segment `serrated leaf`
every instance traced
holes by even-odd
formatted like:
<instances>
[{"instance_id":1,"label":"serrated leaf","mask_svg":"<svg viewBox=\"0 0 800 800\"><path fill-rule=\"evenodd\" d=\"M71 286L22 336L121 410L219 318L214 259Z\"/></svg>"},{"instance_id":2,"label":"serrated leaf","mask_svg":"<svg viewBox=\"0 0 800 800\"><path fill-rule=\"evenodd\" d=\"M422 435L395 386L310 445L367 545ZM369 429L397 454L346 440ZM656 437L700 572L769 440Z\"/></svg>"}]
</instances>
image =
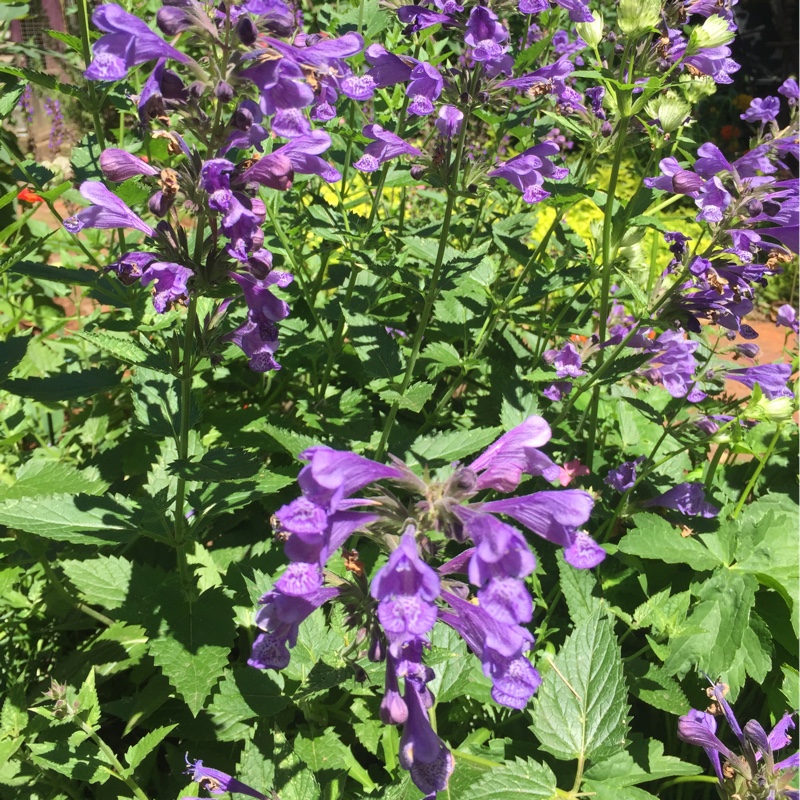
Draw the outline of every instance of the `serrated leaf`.
<instances>
[{"instance_id":1,"label":"serrated leaf","mask_svg":"<svg viewBox=\"0 0 800 800\"><path fill-rule=\"evenodd\" d=\"M453 431L441 434L420 437L409 448L418 463L424 464L437 461L455 461L483 449L493 442L502 432L500 428L475 428L468 431Z\"/></svg>"},{"instance_id":2,"label":"serrated leaf","mask_svg":"<svg viewBox=\"0 0 800 800\"><path fill-rule=\"evenodd\" d=\"M575 624L580 624L593 615L599 608L601 601L591 594L597 584L596 579L590 570L574 568L563 559L563 555L559 553L558 557L559 583L569 610L570 617Z\"/></svg>"},{"instance_id":3,"label":"serrated leaf","mask_svg":"<svg viewBox=\"0 0 800 800\"><path fill-rule=\"evenodd\" d=\"M618 547L621 552L645 558L656 559L670 564L685 563L697 571L711 570L719 566L721 562L699 541L691 537L682 537L679 529L660 516L650 513L635 514L636 527L630 531L620 540Z\"/></svg>"},{"instance_id":4,"label":"serrated leaf","mask_svg":"<svg viewBox=\"0 0 800 800\"><path fill-rule=\"evenodd\" d=\"M537 693L533 714L533 730L544 749L561 759L595 759L612 754L623 747L627 729L627 704L620 649L609 621L596 613L573 631L554 660Z\"/></svg>"},{"instance_id":5,"label":"serrated leaf","mask_svg":"<svg viewBox=\"0 0 800 800\"><path fill-rule=\"evenodd\" d=\"M434 669L435 677L428 685L438 702L449 702L470 693L476 684L488 683L480 671L479 662L469 654L461 637L450 627L440 624L434 627L431 636L431 650L426 658L426 663Z\"/></svg>"},{"instance_id":6,"label":"serrated leaf","mask_svg":"<svg viewBox=\"0 0 800 800\"><path fill-rule=\"evenodd\" d=\"M524 761L518 758L515 762L509 762L501 768L495 768L485 774L464 796L464 800L549 800L556 795L557 785L556 778L549 766L530 760Z\"/></svg>"},{"instance_id":7,"label":"serrated leaf","mask_svg":"<svg viewBox=\"0 0 800 800\"><path fill-rule=\"evenodd\" d=\"M87 602L99 605L109 610L113 610L122 606L127 596L133 569L132 563L125 558L113 556L100 556L100 557L81 560L65 560L61 565L65 574Z\"/></svg>"},{"instance_id":8,"label":"serrated leaf","mask_svg":"<svg viewBox=\"0 0 800 800\"><path fill-rule=\"evenodd\" d=\"M31 761L40 767L51 770L66 776L72 781L103 784L113 774L112 765L105 761L94 742L86 740L77 744L72 740L73 726L63 726L48 731L46 740L42 736L35 742L31 741L27 743Z\"/></svg>"},{"instance_id":9,"label":"serrated leaf","mask_svg":"<svg viewBox=\"0 0 800 800\"><path fill-rule=\"evenodd\" d=\"M53 494L34 498L23 498L0 503L0 524L55 540L71 542L77 544L97 544L120 543L128 541L137 528L131 517L131 509L111 496L99 498L80 495Z\"/></svg>"},{"instance_id":10,"label":"serrated leaf","mask_svg":"<svg viewBox=\"0 0 800 800\"><path fill-rule=\"evenodd\" d=\"M394 389L388 389L380 392L379 395L384 401L390 404L397 403L399 408L406 409L419 413L430 398L434 390L434 385L427 383L418 382L409 386L404 395Z\"/></svg>"},{"instance_id":11,"label":"serrated leaf","mask_svg":"<svg viewBox=\"0 0 800 800\"><path fill-rule=\"evenodd\" d=\"M147 733L140 741L128 748L125 755L125 759L129 769L134 770L151 753L155 750L158 746L177 726L176 724L159 727Z\"/></svg>"},{"instance_id":12,"label":"serrated leaf","mask_svg":"<svg viewBox=\"0 0 800 800\"><path fill-rule=\"evenodd\" d=\"M77 715L89 726L94 728L97 724L100 718L100 707L96 689L95 674L93 667L87 676L78 693L76 700Z\"/></svg>"},{"instance_id":13,"label":"serrated leaf","mask_svg":"<svg viewBox=\"0 0 800 800\"><path fill-rule=\"evenodd\" d=\"M242 669L226 670L219 687L207 709L215 724L217 738L221 741L237 741L247 734L250 720L275 715L285 708L290 699L269 673L247 667Z\"/></svg>"},{"instance_id":14,"label":"serrated leaf","mask_svg":"<svg viewBox=\"0 0 800 800\"><path fill-rule=\"evenodd\" d=\"M121 335L99 330L85 330L76 332L80 336L127 365L142 365L159 372L169 373L169 364L166 354L156 352L146 349L134 341L131 335Z\"/></svg>"},{"instance_id":15,"label":"serrated leaf","mask_svg":"<svg viewBox=\"0 0 800 800\"><path fill-rule=\"evenodd\" d=\"M461 365L462 359L460 355L454 346L446 342L433 342L425 347L420 356L422 359L429 359L441 364L446 367L455 367Z\"/></svg>"},{"instance_id":16,"label":"serrated leaf","mask_svg":"<svg viewBox=\"0 0 800 800\"><path fill-rule=\"evenodd\" d=\"M345 769L348 749L342 742L331 726L322 733L309 738L298 735L293 744L295 752L300 759L314 772L333 769Z\"/></svg>"},{"instance_id":17,"label":"serrated leaf","mask_svg":"<svg viewBox=\"0 0 800 800\"><path fill-rule=\"evenodd\" d=\"M133 404L134 416L143 429L151 435L158 437L176 437L180 426L180 411L178 387L178 380L171 376L167 376L148 368L138 367L134 373L131 396Z\"/></svg>"},{"instance_id":18,"label":"serrated leaf","mask_svg":"<svg viewBox=\"0 0 800 800\"><path fill-rule=\"evenodd\" d=\"M263 420L259 420L245 427L245 431L257 431L265 433L289 454L296 458L307 448L321 443L319 438L306 435L275 425Z\"/></svg>"},{"instance_id":19,"label":"serrated leaf","mask_svg":"<svg viewBox=\"0 0 800 800\"><path fill-rule=\"evenodd\" d=\"M582 784L582 790L595 800L659 800L656 796L640 788L631 786L623 787L613 782L606 782L587 780Z\"/></svg>"},{"instance_id":20,"label":"serrated leaf","mask_svg":"<svg viewBox=\"0 0 800 800\"><path fill-rule=\"evenodd\" d=\"M254 477L258 474L261 467L261 459L256 455L241 448L215 448L205 453L198 461L178 460L171 463L169 467L170 472L181 476L188 480L195 481L210 482L239 481Z\"/></svg>"},{"instance_id":21,"label":"serrated leaf","mask_svg":"<svg viewBox=\"0 0 800 800\"><path fill-rule=\"evenodd\" d=\"M60 31L53 30L48 30L45 34L65 44L76 53L82 53L82 46L80 38L76 36Z\"/></svg>"},{"instance_id":22,"label":"serrated leaf","mask_svg":"<svg viewBox=\"0 0 800 800\"><path fill-rule=\"evenodd\" d=\"M402 372L403 364L400 355L399 345L376 320L363 314L351 313L344 310L342 312L347 323L347 337L365 371L370 378L391 378Z\"/></svg>"},{"instance_id":23,"label":"serrated leaf","mask_svg":"<svg viewBox=\"0 0 800 800\"><path fill-rule=\"evenodd\" d=\"M632 695L654 707L677 716L687 714L692 708L678 682L661 667L651 663L635 662L628 666L627 673L630 679L630 690Z\"/></svg>"},{"instance_id":24,"label":"serrated leaf","mask_svg":"<svg viewBox=\"0 0 800 800\"><path fill-rule=\"evenodd\" d=\"M3 94L0 97L0 119L3 119L11 113L16 107L25 90L25 85L10 89L5 85Z\"/></svg>"},{"instance_id":25,"label":"serrated leaf","mask_svg":"<svg viewBox=\"0 0 800 800\"><path fill-rule=\"evenodd\" d=\"M789 708L794 709L800 708L800 674L798 670L788 665L782 665L781 670L784 677L781 687L781 693L786 700Z\"/></svg>"},{"instance_id":26,"label":"serrated leaf","mask_svg":"<svg viewBox=\"0 0 800 800\"><path fill-rule=\"evenodd\" d=\"M42 458L34 458L22 465L15 475L15 482L9 486L0 486L0 502L26 497L33 497L55 493L95 495L103 495L110 485L101 478L95 467L81 470L70 464L60 461L53 461Z\"/></svg>"}]
</instances>

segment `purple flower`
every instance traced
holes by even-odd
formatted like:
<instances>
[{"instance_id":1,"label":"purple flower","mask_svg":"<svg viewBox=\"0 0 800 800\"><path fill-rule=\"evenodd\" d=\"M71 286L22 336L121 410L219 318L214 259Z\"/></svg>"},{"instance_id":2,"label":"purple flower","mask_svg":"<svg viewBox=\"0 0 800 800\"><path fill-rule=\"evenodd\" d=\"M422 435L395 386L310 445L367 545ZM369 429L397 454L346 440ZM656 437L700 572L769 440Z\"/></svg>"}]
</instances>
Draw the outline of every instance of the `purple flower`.
<instances>
[{"instance_id":1,"label":"purple flower","mask_svg":"<svg viewBox=\"0 0 800 800\"><path fill-rule=\"evenodd\" d=\"M406 56L398 56L388 51L380 44L373 44L366 48L364 55L367 62L371 67L366 74L371 77L376 88L386 88L400 83L404 83L410 79L413 68L418 63L417 59Z\"/></svg>"},{"instance_id":2,"label":"purple flower","mask_svg":"<svg viewBox=\"0 0 800 800\"><path fill-rule=\"evenodd\" d=\"M754 98L751 103L748 109L741 115L740 119L753 123L759 122L763 125L776 119L780 111L780 100L776 97L769 96L765 98Z\"/></svg>"},{"instance_id":3,"label":"purple flower","mask_svg":"<svg viewBox=\"0 0 800 800\"><path fill-rule=\"evenodd\" d=\"M155 231L136 214L118 197L98 181L86 181L80 185L80 194L93 204L79 211L76 215L64 220L64 227L71 233L76 233L85 228L107 229L112 228L133 228L142 232L151 237L155 235Z\"/></svg>"},{"instance_id":4,"label":"purple flower","mask_svg":"<svg viewBox=\"0 0 800 800\"><path fill-rule=\"evenodd\" d=\"M233 147L244 150L254 147L260 152L263 150L262 143L270 135L261 123L263 119L263 113L258 105L250 99L244 99L232 116L231 121L233 129L229 135L222 153Z\"/></svg>"},{"instance_id":5,"label":"purple flower","mask_svg":"<svg viewBox=\"0 0 800 800\"><path fill-rule=\"evenodd\" d=\"M542 393L546 398L554 402L557 402L561 400L571 392L573 385L571 382L564 381L560 382L557 381L545 388Z\"/></svg>"},{"instance_id":6,"label":"purple flower","mask_svg":"<svg viewBox=\"0 0 800 800\"><path fill-rule=\"evenodd\" d=\"M185 299L188 295L187 281L195 274L188 268L173 262L155 262L151 263L143 272L141 278L141 283L145 288L153 282L154 286L153 305L158 313L163 313L174 303Z\"/></svg>"},{"instance_id":7,"label":"purple flower","mask_svg":"<svg viewBox=\"0 0 800 800\"><path fill-rule=\"evenodd\" d=\"M792 369L790 364L768 364L736 369L725 370L724 377L743 384L752 390L757 382L764 395L770 400L782 397L794 398L794 394L786 385L791 376Z\"/></svg>"},{"instance_id":8,"label":"purple flower","mask_svg":"<svg viewBox=\"0 0 800 800\"><path fill-rule=\"evenodd\" d=\"M143 86L137 104L140 121L144 124L155 118L163 116L170 110L186 103L190 95L179 75L175 72L166 68L166 58L161 58L157 62L155 67Z\"/></svg>"},{"instance_id":9,"label":"purple flower","mask_svg":"<svg viewBox=\"0 0 800 800\"><path fill-rule=\"evenodd\" d=\"M291 187L293 179L294 165L288 151L284 153L283 147L259 159L241 174L242 181L256 183L278 190L287 190ZM327 136L322 130L317 132ZM283 146L288 148L291 144ZM308 137L299 137L305 139Z\"/></svg>"},{"instance_id":10,"label":"purple flower","mask_svg":"<svg viewBox=\"0 0 800 800\"><path fill-rule=\"evenodd\" d=\"M662 383L665 389L674 397L685 397L690 390L693 382L692 378L696 367L694 353L698 347L698 343L688 339L682 331L667 330L647 347L655 353L641 372L651 383Z\"/></svg>"},{"instance_id":11,"label":"purple flower","mask_svg":"<svg viewBox=\"0 0 800 800\"><path fill-rule=\"evenodd\" d=\"M624 462L617 467L610 470L603 482L622 494L633 487L636 481L636 475L637 467L646 460L643 456L631 461Z\"/></svg>"},{"instance_id":12,"label":"purple flower","mask_svg":"<svg viewBox=\"0 0 800 800\"><path fill-rule=\"evenodd\" d=\"M574 22L592 22L594 19L587 5L581 0L555 0L555 3L569 12L570 20ZM549 8L547 0L519 0L518 7L521 14L537 14Z\"/></svg>"},{"instance_id":13,"label":"purple flower","mask_svg":"<svg viewBox=\"0 0 800 800\"><path fill-rule=\"evenodd\" d=\"M558 145L552 142L544 142L526 150L488 173L489 177L503 178L522 192L524 201L528 203L537 203L551 195L541 187L545 179L561 180L568 175L568 169L561 167L557 167L546 157L558 154Z\"/></svg>"},{"instance_id":14,"label":"purple flower","mask_svg":"<svg viewBox=\"0 0 800 800\"><path fill-rule=\"evenodd\" d=\"M141 278L144 271L150 264L158 260L158 254L145 252L134 252L127 252L115 262L105 267L106 271L114 272L124 285L131 285Z\"/></svg>"},{"instance_id":15,"label":"purple flower","mask_svg":"<svg viewBox=\"0 0 800 800\"><path fill-rule=\"evenodd\" d=\"M115 81L124 79L131 68L148 61L164 58L170 58L184 63L190 61L189 57L175 49L156 34L139 18L127 12L117 4L105 4L98 7L92 15L93 25L106 34L93 44L93 61L83 75L91 80Z\"/></svg>"},{"instance_id":16,"label":"purple flower","mask_svg":"<svg viewBox=\"0 0 800 800\"><path fill-rule=\"evenodd\" d=\"M454 138L459 135L464 119L464 114L456 107L449 105L444 105L440 107L435 125L439 133L443 138L450 139Z\"/></svg>"},{"instance_id":17,"label":"purple flower","mask_svg":"<svg viewBox=\"0 0 800 800\"><path fill-rule=\"evenodd\" d=\"M126 151L116 148L108 148L100 154L100 166L107 179L116 182L121 182L137 175L143 175L150 176L157 175L159 171L139 158Z\"/></svg>"},{"instance_id":18,"label":"purple flower","mask_svg":"<svg viewBox=\"0 0 800 800\"><path fill-rule=\"evenodd\" d=\"M561 58L553 64L544 66L531 73L526 74L514 79L510 79L500 82L497 86L514 88L520 91L525 91L537 96L553 91L555 83L563 83L563 79L574 70L574 64L565 58Z\"/></svg>"},{"instance_id":19,"label":"purple flower","mask_svg":"<svg viewBox=\"0 0 800 800\"><path fill-rule=\"evenodd\" d=\"M714 177L703 185L698 194L696 201L701 210L697 217L697 221L705 221L714 224L722 222L725 210L730 205L732 198L718 177Z\"/></svg>"},{"instance_id":20,"label":"purple flower","mask_svg":"<svg viewBox=\"0 0 800 800\"><path fill-rule=\"evenodd\" d=\"M642 502L643 507L660 507L667 508L688 516L700 516L708 518L714 517L719 513L719 509L709 503L705 500L704 487L702 483L694 482L686 482L678 485L657 497Z\"/></svg>"},{"instance_id":21,"label":"purple flower","mask_svg":"<svg viewBox=\"0 0 800 800\"><path fill-rule=\"evenodd\" d=\"M653 188L676 193L684 194L695 197L704 183L703 179L693 172L682 168L676 158L671 157L661 160L659 164L663 177L653 178L644 178L644 184L649 188Z\"/></svg>"},{"instance_id":22,"label":"purple flower","mask_svg":"<svg viewBox=\"0 0 800 800\"><path fill-rule=\"evenodd\" d=\"M426 62L419 62L412 70L406 92L411 101L408 107L408 112L413 115L426 116L433 112L434 108L433 101L438 98L442 91L444 84L443 78L435 67Z\"/></svg>"},{"instance_id":23,"label":"purple flower","mask_svg":"<svg viewBox=\"0 0 800 800\"><path fill-rule=\"evenodd\" d=\"M381 568L372 580L370 591L372 596L379 601L377 613L379 621L389 637L392 654L399 656L403 645L412 640L424 637L433 627L437 618L436 600L441 592L438 574L418 556L414 526L409 526L401 537L398 548L392 552L386 565Z\"/></svg>"},{"instance_id":24,"label":"purple flower","mask_svg":"<svg viewBox=\"0 0 800 800\"><path fill-rule=\"evenodd\" d=\"M341 175L337 169L321 158L320 154L328 150L331 144L331 136L324 131L320 130L313 130L310 134L299 136L276 150L274 154L280 158L287 158L295 172L302 174L316 174L329 184L341 180ZM257 168L257 164L251 169Z\"/></svg>"},{"instance_id":25,"label":"purple flower","mask_svg":"<svg viewBox=\"0 0 800 800\"><path fill-rule=\"evenodd\" d=\"M776 317L776 325L788 327L797 334L799 330L797 314L794 308L791 305L785 304L778 309Z\"/></svg>"},{"instance_id":26,"label":"purple flower","mask_svg":"<svg viewBox=\"0 0 800 800\"><path fill-rule=\"evenodd\" d=\"M399 20L409 26L408 29L409 33L414 33L437 24L448 24L452 22L452 18L449 14L430 11L423 6L417 5L408 5L397 8L397 15Z\"/></svg>"},{"instance_id":27,"label":"purple flower","mask_svg":"<svg viewBox=\"0 0 800 800\"><path fill-rule=\"evenodd\" d=\"M248 357L250 368L260 373L281 368L274 358L274 354L279 345L277 323L289 315L288 304L274 296L269 288L274 285L283 287L289 284L293 279L291 274L270 272L263 280L258 280L254 276L231 273L231 277L236 281L243 290L248 312L245 323L224 337L241 348Z\"/></svg>"},{"instance_id":28,"label":"purple flower","mask_svg":"<svg viewBox=\"0 0 800 800\"><path fill-rule=\"evenodd\" d=\"M225 773L215 769L205 767L201 760L190 763L187 756L187 773L190 773L193 781L200 784L201 788L213 794L222 794L228 792L243 794L262 800L268 800L264 794L241 782L235 778Z\"/></svg>"},{"instance_id":29,"label":"purple flower","mask_svg":"<svg viewBox=\"0 0 800 800\"><path fill-rule=\"evenodd\" d=\"M556 374L558 378L573 377L579 377L586 373L581 369L582 363L582 359L574 344L568 342L559 350L546 350L543 355L544 362L556 366Z\"/></svg>"},{"instance_id":30,"label":"purple flower","mask_svg":"<svg viewBox=\"0 0 800 800\"><path fill-rule=\"evenodd\" d=\"M796 80L788 77L778 89L778 92L788 99L789 105L792 106L797 105L800 98L800 88Z\"/></svg>"},{"instance_id":31,"label":"purple flower","mask_svg":"<svg viewBox=\"0 0 800 800\"><path fill-rule=\"evenodd\" d=\"M507 49L504 45L508 39L509 33L498 20L497 15L486 6L475 6L471 12L466 27L464 41L471 48L470 55L475 62L485 62L488 75L493 76L501 72L510 72L514 61L508 56L504 55Z\"/></svg>"},{"instance_id":32,"label":"purple flower","mask_svg":"<svg viewBox=\"0 0 800 800\"><path fill-rule=\"evenodd\" d=\"M408 144L397 135L388 131L376 124L371 124L363 127L362 134L367 138L374 141L365 148L364 154L353 166L363 172L371 172L375 171L385 162L402 155L422 155L418 149Z\"/></svg>"}]
</instances>

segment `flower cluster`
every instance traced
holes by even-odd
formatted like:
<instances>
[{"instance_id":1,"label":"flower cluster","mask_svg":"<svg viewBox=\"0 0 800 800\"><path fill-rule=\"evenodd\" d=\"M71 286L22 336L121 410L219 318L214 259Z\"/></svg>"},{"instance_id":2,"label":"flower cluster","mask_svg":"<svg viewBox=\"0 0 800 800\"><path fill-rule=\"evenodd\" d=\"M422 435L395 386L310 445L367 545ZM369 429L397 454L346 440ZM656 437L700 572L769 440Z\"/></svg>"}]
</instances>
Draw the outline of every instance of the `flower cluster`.
<instances>
[{"instance_id":1,"label":"flower cluster","mask_svg":"<svg viewBox=\"0 0 800 800\"><path fill-rule=\"evenodd\" d=\"M452 754L432 730L427 712L434 701L427 686L434 673L422 660L434 625L441 622L457 631L480 661L497 703L523 709L541 681L526 654L534 640L525 626L532 621L533 604L524 579L534 571L535 559L521 530L501 518L510 519L535 534L563 548L565 561L580 569L598 565L606 554L581 528L590 516L594 499L581 490L543 491L500 499L480 500L478 494L488 491L513 493L525 474L556 481L563 471L541 449L552 436L544 419L533 416L504 435L467 466L456 464L445 481L425 482L399 459L386 466L361 456L320 446L310 448L299 456L307 462L297 478L303 495L274 513L290 565L262 598L256 621L261 631L248 664L261 669L280 669L287 666L300 622L324 603L339 596L343 601L361 592L361 606L371 608L361 630L370 632L369 657L386 663L386 685L380 713L384 723L403 726L399 759L420 789L428 794L444 789L453 766ZM361 587L326 574L325 565L351 535L363 530L389 550L388 559L373 577L367 594L364 574ZM428 539L471 545L440 566L432 567L430 554L442 546L420 547ZM404 492L418 499L403 504L397 497ZM453 576L466 576L470 585ZM472 590L476 601L466 600Z\"/></svg>"},{"instance_id":2,"label":"flower cluster","mask_svg":"<svg viewBox=\"0 0 800 800\"><path fill-rule=\"evenodd\" d=\"M791 800L800 800L800 792L790 786L800 766L800 754L796 752L782 760L776 762L775 753L791 744L790 731L795 728L794 715L786 713L768 734L757 720L751 720L741 727L725 695L728 687L723 684L717 684L706 690L712 704L707 711L693 710L678 720L678 736L681 740L703 748L711 763L718 781L720 796L724 798L757 797ZM717 717L725 718L740 747L740 755L731 750L717 735Z\"/></svg>"}]
</instances>

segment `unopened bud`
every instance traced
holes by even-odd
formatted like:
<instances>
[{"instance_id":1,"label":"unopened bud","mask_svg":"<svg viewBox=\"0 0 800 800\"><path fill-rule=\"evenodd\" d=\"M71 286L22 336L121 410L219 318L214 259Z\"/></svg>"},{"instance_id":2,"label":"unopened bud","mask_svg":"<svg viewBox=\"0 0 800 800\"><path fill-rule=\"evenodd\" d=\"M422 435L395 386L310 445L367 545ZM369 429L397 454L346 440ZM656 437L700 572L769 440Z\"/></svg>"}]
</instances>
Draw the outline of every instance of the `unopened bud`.
<instances>
[{"instance_id":1,"label":"unopened bud","mask_svg":"<svg viewBox=\"0 0 800 800\"><path fill-rule=\"evenodd\" d=\"M258 30L250 17L244 14L238 21L236 25L236 31L237 35L244 45L251 46L255 43L258 35Z\"/></svg>"},{"instance_id":2,"label":"unopened bud","mask_svg":"<svg viewBox=\"0 0 800 800\"><path fill-rule=\"evenodd\" d=\"M231 101L234 95L234 90L226 81L220 81L215 88L214 93L217 98L223 103L227 103Z\"/></svg>"},{"instance_id":3,"label":"unopened bud","mask_svg":"<svg viewBox=\"0 0 800 800\"><path fill-rule=\"evenodd\" d=\"M592 12L594 18L592 22L587 22L577 23L575 26L579 37L585 41L589 47L596 48L602 40L604 23L601 15L596 11Z\"/></svg>"}]
</instances>

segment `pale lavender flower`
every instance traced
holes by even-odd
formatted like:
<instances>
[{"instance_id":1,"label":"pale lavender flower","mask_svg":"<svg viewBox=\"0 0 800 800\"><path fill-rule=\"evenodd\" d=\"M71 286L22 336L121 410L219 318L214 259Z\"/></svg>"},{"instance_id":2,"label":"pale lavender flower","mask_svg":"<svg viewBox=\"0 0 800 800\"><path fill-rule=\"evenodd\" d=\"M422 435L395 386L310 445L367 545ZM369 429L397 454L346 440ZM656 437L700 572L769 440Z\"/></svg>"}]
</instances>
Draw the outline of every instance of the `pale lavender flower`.
<instances>
[{"instance_id":1,"label":"pale lavender flower","mask_svg":"<svg viewBox=\"0 0 800 800\"><path fill-rule=\"evenodd\" d=\"M155 235L153 228L148 225L119 198L108 189L100 181L86 181L80 185L80 194L93 204L79 212L75 215L63 221L64 227L71 233L76 233L85 228L109 229L118 228L133 228L142 232L151 237Z\"/></svg>"},{"instance_id":2,"label":"pale lavender flower","mask_svg":"<svg viewBox=\"0 0 800 800\"><path fill-rule=\"evenodd\" d=\"M556 366L556 377L561 378L571 377L574 378L584 375L586 372L581 369L582 365L582 359L574 344L568 342L559 350L546 350L543 354L543 360L547 363Z\"/></svg>"},{"instance_id":3,"label":"pale lavender flower","mask_svg":"<svg viewBox=\"0 0 800 800\"><path fill-rule=\"evenodd\" d=\"M444 138L451 139L459 135L464 119L464 114L456 107L449 105L444 105L440 107L435 125L440 135Z\"/></svg>"},{"instance_id":4,"label":"pale lavender flower","mask_svg":"<svg viewBox=\"0 0 800 800\"><path fill-rule=\"evenodd\" d=\"M121 182L138 175L153 176L159 174L159 170L132 154L117 148L108 148L100 154L100 166L106 178L114 182Z\"/></svg>"},{"instance_id":5,"label":"pale lavender flower","mask_svg":"<svg viewBox=\"0 0 800 800\"><path fill-rule=\"evenodd\" d=\"M384 162L403 155L412 155L417 156L421 155L420 151L406 142L394 133L388 131L376 124L371 124L364 127L362 133L366 137L374 142L366 146L363 156L352 165L363 172L375 172Z\"/></svg>"},{"instance_id":6,"label":"pale lavender flower","mask_svg":"<svg viewBox=\"0 0 800 800\"><path fill-rule=\"evenodd\" d=\"M437 99L441 93L445 82L436 67L426 62L419 62L412 70L406 92L411 101L408 107L408 112L413 115L424 116L431 114L434 109L433 101Z\"/></svg>"},{"instance_id":7,"label":"pale lavender flower","mask_svg":"<svg viewBox=\"0 0 800 800\"><path fill-rule=\"evenodd\" d=\"M768 364L736 369L725 370L724 377L743 384L752 390L757 382L766 398L771 400L782 397L794 398L794 394L786 385L791 376L792 369L790 364Z\"/></svg>"},{"instance_id":8,"label":"pale lavender flower","mask_svg":"<svg viewBox=\"0 0 800 800\"><path fill-rule=\"evenodd\" d=\"M757 122L764 125L776 119L780 111L780 100L776 97L769 96L765 98L754 98L749 107L740 117L743 120L753 123Z\"/></svg>"},{"instance_id":9,"label":"pale lavender flower","mask_svg":"<svg viewBox=\"0 0 800 800\"><path fill-rule=\"evenodd\" d=\"M523 200L528 203L537 203L551 195L543 187L544 179L561 180L568 176L568 169L555 166L548 157L558 154L559 146L553 142L544 142L526 150L488 173L489 177L503 178L522 192Z\"/></svg>"},{"instance_id":10,"label":"pale lavender flower","mask_svg":"<svg viewBox=\"0 0 800 800\"><path fill-rule=\"evenodd\" d=\"M787 98L790 106L797 105L800 98L800 88L796 80L788 77L778 89L778 92Z\"/></svg>"},{"instance_id":11,"label":"pale lavender flower","mask_svg":"<svg viewBox=\"0 0 800 800\"><path fill-rule=\"evenodd\" d=\"M788 304L784 304L778 309L776 317L776 326L784 326L790 329L797 334L799 330L797 314L794 308Z\"/></svg>"}]
</instances>

